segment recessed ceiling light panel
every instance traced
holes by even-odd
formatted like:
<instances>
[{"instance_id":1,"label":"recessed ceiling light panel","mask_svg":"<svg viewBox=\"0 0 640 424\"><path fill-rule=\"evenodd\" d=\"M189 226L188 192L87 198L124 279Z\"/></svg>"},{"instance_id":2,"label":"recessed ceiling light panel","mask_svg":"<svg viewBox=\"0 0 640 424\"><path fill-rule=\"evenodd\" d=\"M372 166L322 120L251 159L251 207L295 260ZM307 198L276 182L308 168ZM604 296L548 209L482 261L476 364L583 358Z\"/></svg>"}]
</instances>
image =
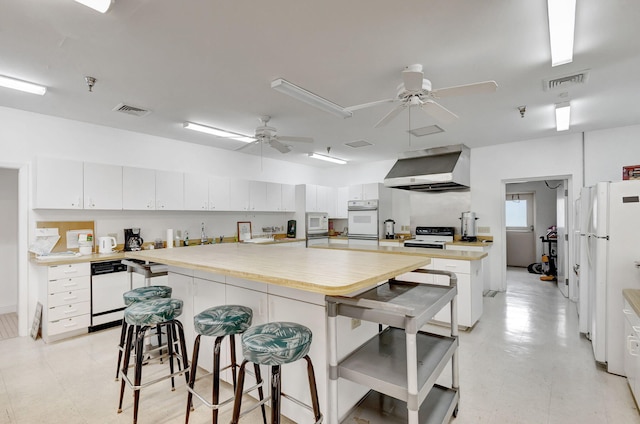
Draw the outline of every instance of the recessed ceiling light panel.
<instances>
[{"instance_id":1,"label":"recessed ceiling light panel","mask_svg":"<svg viewBox=\"0 0 640 424\"><path fill-rule=\"evenodd\" d=\"M442 128L437 125L429 125L431 126L427 126L407 131L416 137L420 137L433 134L436 134L444 131Z\"/></svg>"},{"instance_id":2,"label":"recessed ceiling light panel","mask_svg":"<svg viewBox=\"0 0 640 424\"><path fill-rule=\"evenodd\" d=\"M358 140L356 141L355 141L344 143L346 145L353 148L357 148L374 145L364 140Z\"/></svg>"},{"instance_id":3,"label":"recessed ceiling light panel","mask_svg":"<svg viewBox=\"0 0 640 424\"><path fill-rule=\"evenodd\" d=\"M4 87L33 94L42 95L46 94L47 88L43 86L29 82L13 78L1 75L0 76L0 86Z\"/></svg>"}]
</instances>

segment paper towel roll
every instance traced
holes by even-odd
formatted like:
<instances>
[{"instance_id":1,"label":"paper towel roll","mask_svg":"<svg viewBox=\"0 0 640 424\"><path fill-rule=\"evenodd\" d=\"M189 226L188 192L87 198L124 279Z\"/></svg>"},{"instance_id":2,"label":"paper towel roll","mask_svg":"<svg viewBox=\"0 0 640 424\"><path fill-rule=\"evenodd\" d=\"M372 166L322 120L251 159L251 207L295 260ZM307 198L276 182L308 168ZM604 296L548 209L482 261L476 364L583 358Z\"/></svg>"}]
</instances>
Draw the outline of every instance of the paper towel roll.
<instances>
[{"instance_id":1,"label":"paper towel roll","mask_svg":"<svg viewBox=\"0 0 640 424\"><path fill-rule=\"evenodd\" d=\"M174 246L174 240L173 233L173 229L167 229L166 236L166 247L169 248L173 248Z\"/></svg>"}]
</instances>

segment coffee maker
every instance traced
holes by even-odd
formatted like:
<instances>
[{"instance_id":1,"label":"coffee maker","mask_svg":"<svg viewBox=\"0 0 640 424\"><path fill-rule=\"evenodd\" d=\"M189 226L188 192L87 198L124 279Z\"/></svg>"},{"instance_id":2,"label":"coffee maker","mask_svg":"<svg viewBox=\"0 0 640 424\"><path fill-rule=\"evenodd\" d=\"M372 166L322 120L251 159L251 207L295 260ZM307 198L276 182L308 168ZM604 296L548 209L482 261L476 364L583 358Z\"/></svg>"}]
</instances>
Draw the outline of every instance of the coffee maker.
<instances>
[{"instance_id":1,"label":"coffee maker","mask_svg":"<svg viewBox=\"0 0 640 424\"><path fill-rule=\"evenodd\" d=\"M287 238L295 238L296 236L296 220L289 220L287 224L287 235L286 233Z\"/></svg>"},{"instance_id":2,"label":"coffee maker","mask_svg":"<svg viewBox=\"0 0 640 424\"><path fill-rule=\"evenodd\" d=\"M132 228L128 229L124 229L124 236L125 240L124 249L126 251L139 251L142 249L143 241L142 237L140 235L140 228Z\"/></svg>"}]
</instances>

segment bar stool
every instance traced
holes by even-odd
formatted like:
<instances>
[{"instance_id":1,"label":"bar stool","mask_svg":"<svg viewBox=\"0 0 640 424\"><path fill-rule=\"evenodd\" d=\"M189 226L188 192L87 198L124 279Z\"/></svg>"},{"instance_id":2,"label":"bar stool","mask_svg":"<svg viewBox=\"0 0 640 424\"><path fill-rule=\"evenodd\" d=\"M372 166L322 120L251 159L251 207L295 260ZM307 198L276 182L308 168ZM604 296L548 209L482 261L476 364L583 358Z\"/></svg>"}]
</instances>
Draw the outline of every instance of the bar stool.
<instances>
[{"instance_id":1,"label":"bar stool","mask_svg":"<svg viewBox=\"0 0 640 424\"><path fill-rule=\"evenodd\" d=\"M236 387L237 364L236 360L235 335L244 333L250 327L252 320L252 310L248 307L237 305L224 305L206 309L194 317L194 327L197 334L194 343L190 379L187 386L188 394L185 424L189 421L190 411L193 410L192 399L194 395L209 408L212 409L212 423L217 424L219 408L233 401L234 396L221 402L219 398L220 384L220 362L221 344L225 336L229 336L230 354L231 364L221 370L231 368L232 373L234 392ZM215 337L213 352L213 379L212 402L208 401L195 391L194 386L196 376L201 336ZM259 385L258 389L260 400L264 399L259 365L255 364L255 374ZM266 413L264 405L262 405L263 420L266 424Z\"/></svg>"},{"instance_id":2,"label":"bar stool","mask_svg":"<svg viewBox=\"0 0 640 424\"><path fill-rule=\"evenodd\" d=\"M172 383L172 390L175 390L174 377L184 372L186 381L189 382L189 370L187 352L182 323L176 319L182 314L183 303L181 299L167 298L162 298L138 302L125 309L124 318L128 326L125 344L124 361L120 374L122 379L121 384L118 413L121 413L125 387L125 382L134 392L134 400L133 423L136 424L140 397L140 389L163 380L170 378ZM151 327L165 326L167 335L167 348L169 360L170 372L142 385L143 354L135 354L134 377L133 383L128 376L129 362L133 351L142 352L144 347L145 332ZM174 356L178 357L178 371L174 373Z\"/></svg>"},{"instance_id":3,"label":"bar stool","mask_svg":"<svg viewBox=\"0 0 640 424\"><path fill-rule=\"evenodd\" d=\"M134 289L124 293L123 298L124 303L127 307L137 302L160 298L170 298L172 294L172 288L168 286L147 286ZM123 318L122 323L120 339L118 348L119 352L118 353L117 366L115 380L118 381L124 348L125 340L128 326L125 320ZM159 345L162 345L161 336L161 332L158 328L158 337Z\"/></svg>"},{"instance_id":4,"label":"bar stool","mask_svg":"<svg viewBox=\"0 0 640 424\"><path fill-rule=\"evenodd\" d=\"M312 411L316 424L322 422L322 415L320 411L315 377L312 362L308 355L312 339L312 332L306 327L299 324L288 322L273 322L249 328L242 336L242 347L244 359L240 367L231 424L237 424L240 417L241 406L246 363L250 362L271 366L271 396L259 402L260 405L271 399L271 424L280 424L281 396L290 399L295 403ZM291 396L281 392L281 365L294 362L302 358L306 360L312 407L304 404Z\"/></svg>"}]
</instances>

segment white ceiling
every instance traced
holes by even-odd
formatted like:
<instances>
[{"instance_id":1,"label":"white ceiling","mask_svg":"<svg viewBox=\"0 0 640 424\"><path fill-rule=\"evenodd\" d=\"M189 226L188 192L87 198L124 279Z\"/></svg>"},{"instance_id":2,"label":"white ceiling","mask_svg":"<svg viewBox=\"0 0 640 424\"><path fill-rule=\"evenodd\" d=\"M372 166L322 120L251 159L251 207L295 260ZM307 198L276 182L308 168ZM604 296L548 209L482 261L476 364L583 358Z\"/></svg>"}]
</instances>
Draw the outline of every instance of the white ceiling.
<instances>
[{"instance_id":1,"label":"white ceiling","mask_svg":"<svg viewBox=\"0 0 640 424\"><path fill-rule=\"evenodd\" d=\"M70 0L2 0L0 19L0 73L46 85L50 90L42 97L0 88L0 105L226 149L236 149L243 144L186 130L181 127L186 120L252 135L261 115L270 115L279 135L314 137L313 145L295 144L293 152L282 154L265 146L263 155L311 165L322 165L305 154L311 151L324 152L329 145L332 154L355 163L395 158L402 151L459 143L476 147L555 135L554 103L572 100L572 133L640 123L636 97L640 90L640 44L637 40L640 2L625 0L578 0L574 63L551 68L545 1L381 0L306 0L234 1L116 0L111 10L103 15ZM495 79L499 86L496 93L442 99L440 103L460 116L458 122L443 126L445 133L411 139L406 130L438 123L418 109L403 112L388 126L376 129L372 126L391 108L390 104L354 112L354 117L342 120L270 89L271 80L282 77L344 107L394 97L404 66L419 62L435 88ZM543 79L553 78L590 69L588 83L557 91L543 91ZM153 111L145 118L111 111L122 103ZM374 145L354 150L343 143L363 139ZM84 78L87 74L98 79L93 92L88 91ZM518 107L526 104L526 116L521 119ZM242 152L261 154L257 147Z\"/></svg>"}]
</instances>

